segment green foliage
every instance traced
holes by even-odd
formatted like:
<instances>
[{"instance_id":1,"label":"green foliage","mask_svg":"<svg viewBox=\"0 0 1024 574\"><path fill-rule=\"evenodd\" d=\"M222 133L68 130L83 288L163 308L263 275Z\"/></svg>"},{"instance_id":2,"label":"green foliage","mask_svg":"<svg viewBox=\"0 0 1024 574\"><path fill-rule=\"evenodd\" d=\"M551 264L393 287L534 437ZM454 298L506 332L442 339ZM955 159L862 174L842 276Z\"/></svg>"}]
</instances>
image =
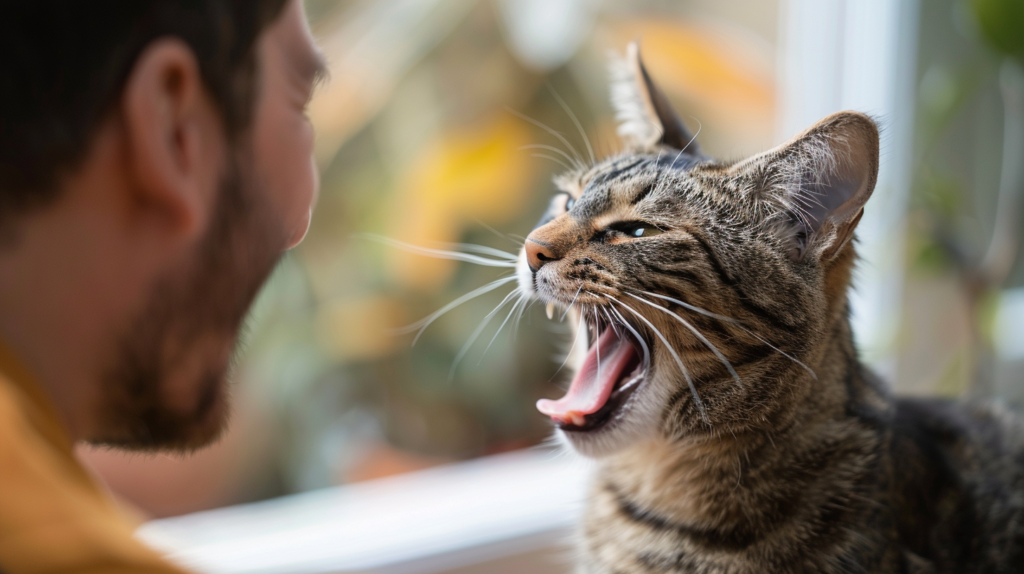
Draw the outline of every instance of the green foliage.
<instances>
[{"instance_id":1,"label":"green foliage","mask_svg":"<svg viewBox=\"0 0 1024 574\"><path fill-rule=\"evenodd\" d=\"M1018 0L971 0L972 7L979 24L982 33L987 42L1000 53L1014 58L1019 62L1024 63L1024 1Z\"/></svg>"}]
</instances>

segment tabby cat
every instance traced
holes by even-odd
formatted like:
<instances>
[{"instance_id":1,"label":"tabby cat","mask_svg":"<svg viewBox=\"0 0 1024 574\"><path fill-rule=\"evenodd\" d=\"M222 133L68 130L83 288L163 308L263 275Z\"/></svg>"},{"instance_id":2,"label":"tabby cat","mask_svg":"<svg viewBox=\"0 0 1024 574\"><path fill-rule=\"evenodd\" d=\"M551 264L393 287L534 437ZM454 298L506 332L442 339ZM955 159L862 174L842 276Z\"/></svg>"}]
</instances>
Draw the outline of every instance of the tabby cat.
<instances>
[{"instance_id":1,"label":"tabby cat","mask_svg":"<svg viewBox=\"0 0 1024 574\"><path fill-rule=\"evenodd\" d=\"M551 207L527 239L516 268L521 290L535 298L575 314L584 355L564 398L540 401L537 408L555 422L558 435L577 451L596 460L598 468L581 527L579 572L588 574L695 573L1024 573L1024 427L999 410L938 400L898 399L859 360L850 329L847 289L856 258L852 235L875 185L879 159L879 134L872 119L855 111L833 114L779 147L739 162L723 163L707 157L651 79L633 45L620 65L613 91L625 152L559 176Z\"/></svg>"}]
</instances>

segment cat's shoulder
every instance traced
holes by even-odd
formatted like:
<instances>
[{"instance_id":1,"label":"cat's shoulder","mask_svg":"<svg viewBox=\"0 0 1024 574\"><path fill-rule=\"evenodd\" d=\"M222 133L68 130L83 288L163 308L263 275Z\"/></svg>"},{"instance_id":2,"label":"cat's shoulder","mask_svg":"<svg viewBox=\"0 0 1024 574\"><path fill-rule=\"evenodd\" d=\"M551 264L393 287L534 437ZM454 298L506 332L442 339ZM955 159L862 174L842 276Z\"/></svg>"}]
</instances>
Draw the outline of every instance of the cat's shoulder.
<instances>
[{"instance_id":1,"label":"cat's shoulder","mask_svg":"<svg viewBox=\"0 0 1024 574\"><path fill-rule=\"evenodd\" d=\"M895 402L893 425L894 437L921 443L931 443L935 446L954 451L964 451L964 455L983 457L989 455L1011 456L1017 454L1017 464L1024 464L1024 432L1024 416L996 403L935 398L898 398Z\"/></svg>"},{"instance_id":2,"label":"cat's shoulder","mask_svg":"<svg viewBox=\"0 0 1024 574\"><path fill-rule=\"evenodd\" d=\"M944 567L940 571L1007 571L998 569L1010 564L1024 564L1024 418L999 405L938 399L897 399L894 411L891 446L893 499L901 542L909 550ZM993 569L987 570L980 565L990 565Z\"/></svg>"},{"instance_id":3,"label":"cat's shoulder","mask_svg":"<svg viewBox=\"0 0 1024 574\"><path fill-rule=\"evenodd\" d=\"M910 498L954 496L970 499L998 497L1000 492L1024 489L1024 418L998 404L935 398L899 398L894 401L890 446L894 480L898 490L903 489Z\"/></svg>"}]
</instances>

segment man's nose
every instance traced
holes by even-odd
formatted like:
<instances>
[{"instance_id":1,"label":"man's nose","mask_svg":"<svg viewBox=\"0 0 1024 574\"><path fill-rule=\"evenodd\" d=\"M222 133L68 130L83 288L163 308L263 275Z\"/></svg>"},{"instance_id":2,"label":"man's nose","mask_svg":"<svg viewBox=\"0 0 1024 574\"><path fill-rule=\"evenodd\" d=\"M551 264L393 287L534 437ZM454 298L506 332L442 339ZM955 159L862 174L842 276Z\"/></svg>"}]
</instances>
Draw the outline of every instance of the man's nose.
<instances>
[{"instance_id":1,"label":"man's nose","mask_svg":"<svg viewBox=\"0 0 1024 574\"><path fill-rule=\"evenodd\" d=\"M547 262L557 260L561 258L550 246L543 242L532 237L528 237L525 243L525 247L528 264L532 271L536 272Z\"/></svg>"}]
</instances>

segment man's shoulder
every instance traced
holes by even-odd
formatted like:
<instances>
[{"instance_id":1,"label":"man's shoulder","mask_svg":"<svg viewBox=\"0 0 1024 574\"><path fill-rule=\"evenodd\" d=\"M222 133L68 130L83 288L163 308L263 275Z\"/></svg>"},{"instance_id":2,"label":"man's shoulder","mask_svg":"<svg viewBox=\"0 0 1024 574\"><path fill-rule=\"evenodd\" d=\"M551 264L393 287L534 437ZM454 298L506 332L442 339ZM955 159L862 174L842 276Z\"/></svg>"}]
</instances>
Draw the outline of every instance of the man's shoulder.
<instances>
[{"instance_id":1,"label":"man's shoulder","mask_svg":"<svg viewBox=\"0 0 1024 574\"><path fill-rule=\"evenodd\" d=\"M21 389L0 371L0 493L0 572L89 572L112 571L120 567L130 567L132 571L171 573L179 572L134 538L131 524L124 518L110 499L75 458L69 444L64 444L49 426L47 418Z\"/></svg>"}]
</instances>

